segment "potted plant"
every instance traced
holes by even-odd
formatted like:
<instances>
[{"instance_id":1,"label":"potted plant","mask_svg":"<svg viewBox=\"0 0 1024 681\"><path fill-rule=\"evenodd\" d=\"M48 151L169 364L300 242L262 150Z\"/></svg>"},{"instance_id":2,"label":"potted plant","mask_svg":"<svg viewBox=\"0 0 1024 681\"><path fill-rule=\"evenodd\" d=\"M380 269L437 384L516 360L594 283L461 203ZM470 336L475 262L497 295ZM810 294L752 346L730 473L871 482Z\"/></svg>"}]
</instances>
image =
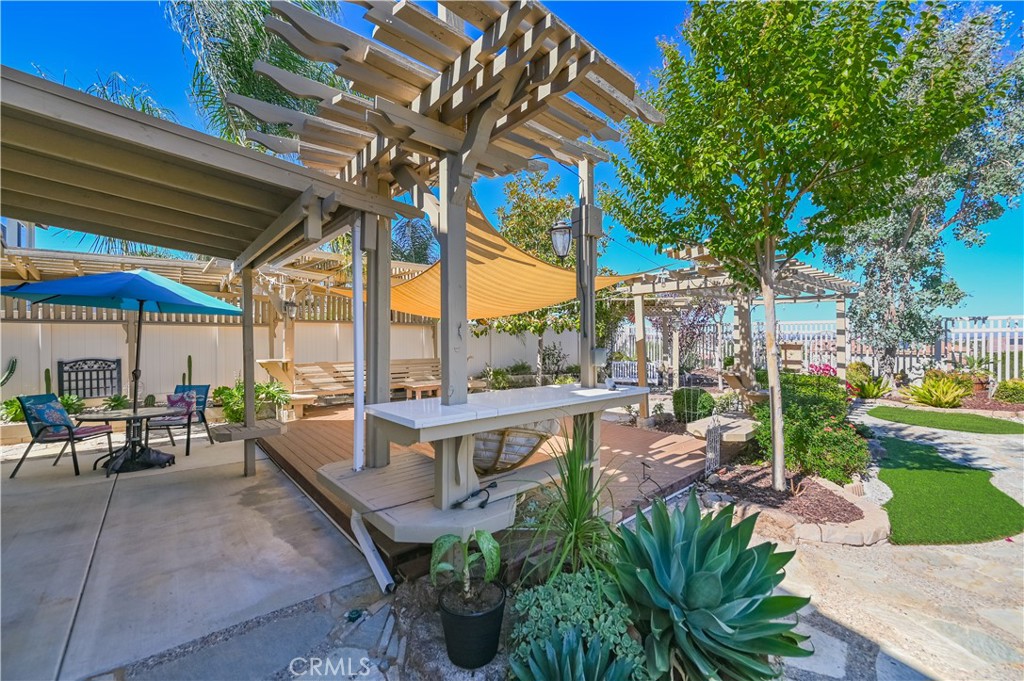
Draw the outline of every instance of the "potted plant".
<instances>
[{"instance_id":1,"label":"potted plant","mask_svg":"<svg viewBox=\"0 0 1024 681\"><path fill-rule=\"evenodd\" d=\"M500 563L500 546L490 533L484 530L476 530L466 542L454 534L443 535L434 542L430 566L431 581L436 585L438 574L449 572L459 576L444 587L439 594L439 604L448 657L454 665L467 669L476 669L489 663L496 656L504 612L506 593L504 586L497 580ZM454 553L454 561L446 560L449 553Z\"/></svg>"},{"instance_id":2,"label":"potted plant","mask_svg":"<svg viewBox=\"0 0 1024 681\"><path fill-rule=\"evenodd\" d=\"M991 374L987 367L991 366L991 359L984 357L979 357L969 356L964 359L960 368L969 376L972 382L973 394L977 395L987 393L989 381Z\"/></svg>"}]
</instances>

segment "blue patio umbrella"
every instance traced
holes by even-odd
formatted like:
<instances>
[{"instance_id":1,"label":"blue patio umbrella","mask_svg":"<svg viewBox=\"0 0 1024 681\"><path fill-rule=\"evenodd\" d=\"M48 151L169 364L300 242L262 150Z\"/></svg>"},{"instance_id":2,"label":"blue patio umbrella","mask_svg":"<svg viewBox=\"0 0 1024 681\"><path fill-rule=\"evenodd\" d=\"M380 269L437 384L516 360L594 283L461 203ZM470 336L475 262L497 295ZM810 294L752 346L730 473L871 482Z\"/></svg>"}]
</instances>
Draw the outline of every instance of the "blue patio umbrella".
<instances>
[{"instance_id":1,"label":"blue patio umbrella","mask_svg":"<svg viewBox=\"0 0 1024 681\"><path fill-rule=\"evenodd\" d=\"M141 373L139 366L141 351L142 312L241 315L241 310L235 306L182 284L143 269L137 269L41 282L19 284L0 288L0 294L39 303L133 310L140 311L136 342L136 365L132 371L133 391L133 410L138 409L138 386Z\"/></svg>"}]
</instances>

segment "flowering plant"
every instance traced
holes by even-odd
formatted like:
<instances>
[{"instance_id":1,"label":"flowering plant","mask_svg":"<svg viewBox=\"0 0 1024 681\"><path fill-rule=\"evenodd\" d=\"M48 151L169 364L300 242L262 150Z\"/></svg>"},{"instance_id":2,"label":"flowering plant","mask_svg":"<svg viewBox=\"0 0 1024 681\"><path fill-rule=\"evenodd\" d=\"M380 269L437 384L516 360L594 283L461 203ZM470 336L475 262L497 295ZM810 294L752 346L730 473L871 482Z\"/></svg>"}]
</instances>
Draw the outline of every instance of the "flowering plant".
<instances>
[{"instance_id":1,"label":"flowering plant","mask_svg":"<svg viewBox=\"0 0 1024 681\"><path fill-rule=\"evenodd\" d=\"M837 371L835 367L827 363L821 364L810 364L808 368L811 375L824 376L837 376Z\"/></svg>"}]
</instances>

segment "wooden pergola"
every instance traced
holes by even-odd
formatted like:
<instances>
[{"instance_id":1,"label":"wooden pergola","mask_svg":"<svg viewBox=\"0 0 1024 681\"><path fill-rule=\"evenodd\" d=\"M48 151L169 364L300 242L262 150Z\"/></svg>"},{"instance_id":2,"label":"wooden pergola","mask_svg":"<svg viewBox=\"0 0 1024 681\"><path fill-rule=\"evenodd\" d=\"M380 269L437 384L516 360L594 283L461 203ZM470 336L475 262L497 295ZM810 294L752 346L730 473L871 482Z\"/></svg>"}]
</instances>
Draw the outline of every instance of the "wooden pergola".
<instances>
[{"instance_id":1,"label":"wooden pergola","mask_svg":"<svg viewBox=\"0 0 1024 681\"><path fill-rule=\"evenodd\" d=\"M245 427L236 431L237 439L245 439L245 475L255 473L255 438L280 426L259 427L255 419L253 337L253 269L268 263L284 263L334 237L357 215L419 217L422 211L365 188L96 98L55 83L4 66L0 72L0 211L8 217L172 249L184 250L230 260L232 275L241 281L243 317L243 373L247 406Z\"/></svg>"},{"instance_id":2,"label":"wooden pergola","mask_svg":"<svg viewBox=\"0 0 1024 681\"><path fill-rule=\"evenodd\" d=\"M671 257L692 263L690 267L642 275L628 285L629 294L633 296L636 325L636 350L638 367L646 366L645 317L645 296L659 297L659 303L686 308L696 299L713 299L734 307L733 337L736 350L736 372L742 375L748 384L753 384L754 362L751 317L751 308L759 302L760 296L742 284L738 284L717 259L703 246L691 246L680 249L672 249L666 252ZM838 377L845 378L847 359L846 301L856 296L856 283L795 260L788 259L777 287L776 304L833 302L836 307L836 344ZM677 377L679 369L679 338L676 332L672 338L672 364ZM638 381L642 386L647 384L646 371L638 369ZM647 417L647 399L641 402L641 414Z\"/></svg>"},{"instance_id":3,"label":"wooden pergola","mask_svg":"<svg viewBox=\"0 0 1024 681\"><path fill-rule=\"evenodd\" d=\"M576 413L576 427L587 430L592 456L596 458L599 412L615 400L636 402L640 395L601 395L597 401L593 300L597 239L601 234L601 212L594 203L594 164L608 157L585 139L617 140L618 134L611 125L631 116L652 124L663 121L661 114L638 96L634 79L538 2L517 0L440 0L437 16L414 2L357 2L375 28L370 39L286 2L274 2L265 27L307 59L334 64L335 72L350 82L353 92L340 91L259 62L253 68L293 95L316 102L315 116L231 94L228 101L264 122L285 125L294 136L287 138L253 132L249 138L277 152L296 153L303 164L387 197L410 193L412 203L429 216L441 243L441 397L418 414L389 403L388 315L391 288L387 279L390 230L376 219L353 223L353 242L366 251L368 263L366 340L376 350L367 359L367 465L373 469L389 464L388 439L435 442L434 498L428 508L446 511L480 486L472 467L473 433L500 425L499 412L481 406L490 398L467 394L467 252L467 202L474 178L498 176L537 166L539 158L574 165L580 179L579 203L572 216L577 252L577 292L582 304L581 351L582 387L544 406L550 412ZM449 532L471 527L504 527L510 521L517 489L512 485L491 497L490 514L461 511L463 522L449 516ZM364 478L336 475L335 490L358 512L368 507L356 489ZM504 409L510 426L537 419L524 403ZM425 528L418 540L430 542L443 527ZM439 419L451 426L440 430L427 425ZM362 297L359 278L354 277L354 298ZM356 443L360 441L361 418L356 417ZM384 524L377 513L367 521Z\"/></svg>"}]
</instances>

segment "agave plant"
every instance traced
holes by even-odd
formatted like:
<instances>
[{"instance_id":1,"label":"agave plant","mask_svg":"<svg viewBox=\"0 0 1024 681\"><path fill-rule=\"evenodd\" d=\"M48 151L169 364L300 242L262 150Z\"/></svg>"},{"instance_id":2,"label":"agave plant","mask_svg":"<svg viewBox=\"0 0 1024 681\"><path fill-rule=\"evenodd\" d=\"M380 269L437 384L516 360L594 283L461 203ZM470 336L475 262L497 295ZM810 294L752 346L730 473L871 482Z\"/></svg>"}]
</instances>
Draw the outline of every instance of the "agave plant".
<instances>
[{"instance_id":1,"label":"agave plant","mask_svg":"<svg viewBox=\"0 0 1024 681\"><path fill-rule=\"evenodd\" d=\"M585 643L578 626L562 634L557 628L553 630L548 638L534 641L525 665L517 660L509 660L514 677L520 681L535 681L540 678L546 681L628 681L634 665L630 660L620 659L612 660L610 650L598 636Z\"/></svg>"},{"instance_id":2,"label":"agave plant","mask_svg":"<svg viewBox=\"0 0 1024 681\"><path fill-rule=\"evenodd\" d=\"M620 594L632 610L632 619L645 639L647 669L654 678L667 678L670 674L689 679L725 679L754 680L776 678L778 673L769 663L767 655L804 657L814 652L799 645L809 637L794 633L795 621L777 621L794 614L811 599L772 594L784 577L783 569L795 552L776 552L777 545L769 543L748 547L758 515L753 514L734 526L732 505L702 518L695 494L691 494L685 510L669 513L664 501L659 500L652 506L651 521L639 513L635 532L624 527L614 538L618 555L614 570Z\"/></svg>"},{"instance_id":3,"label":"agave plant","mask_svg":"<svg viewBox=\"0 0 1024 681\"><path fill-rule=\"evenodd\" d=\"M971 395L972 390L952 377L943 377L939 378L926 378L920 386L909 386L902 391L904 396L912 402L928 406L946 408L956 408L961 406L963 399Z\"/></svg>"}]
</instances>

